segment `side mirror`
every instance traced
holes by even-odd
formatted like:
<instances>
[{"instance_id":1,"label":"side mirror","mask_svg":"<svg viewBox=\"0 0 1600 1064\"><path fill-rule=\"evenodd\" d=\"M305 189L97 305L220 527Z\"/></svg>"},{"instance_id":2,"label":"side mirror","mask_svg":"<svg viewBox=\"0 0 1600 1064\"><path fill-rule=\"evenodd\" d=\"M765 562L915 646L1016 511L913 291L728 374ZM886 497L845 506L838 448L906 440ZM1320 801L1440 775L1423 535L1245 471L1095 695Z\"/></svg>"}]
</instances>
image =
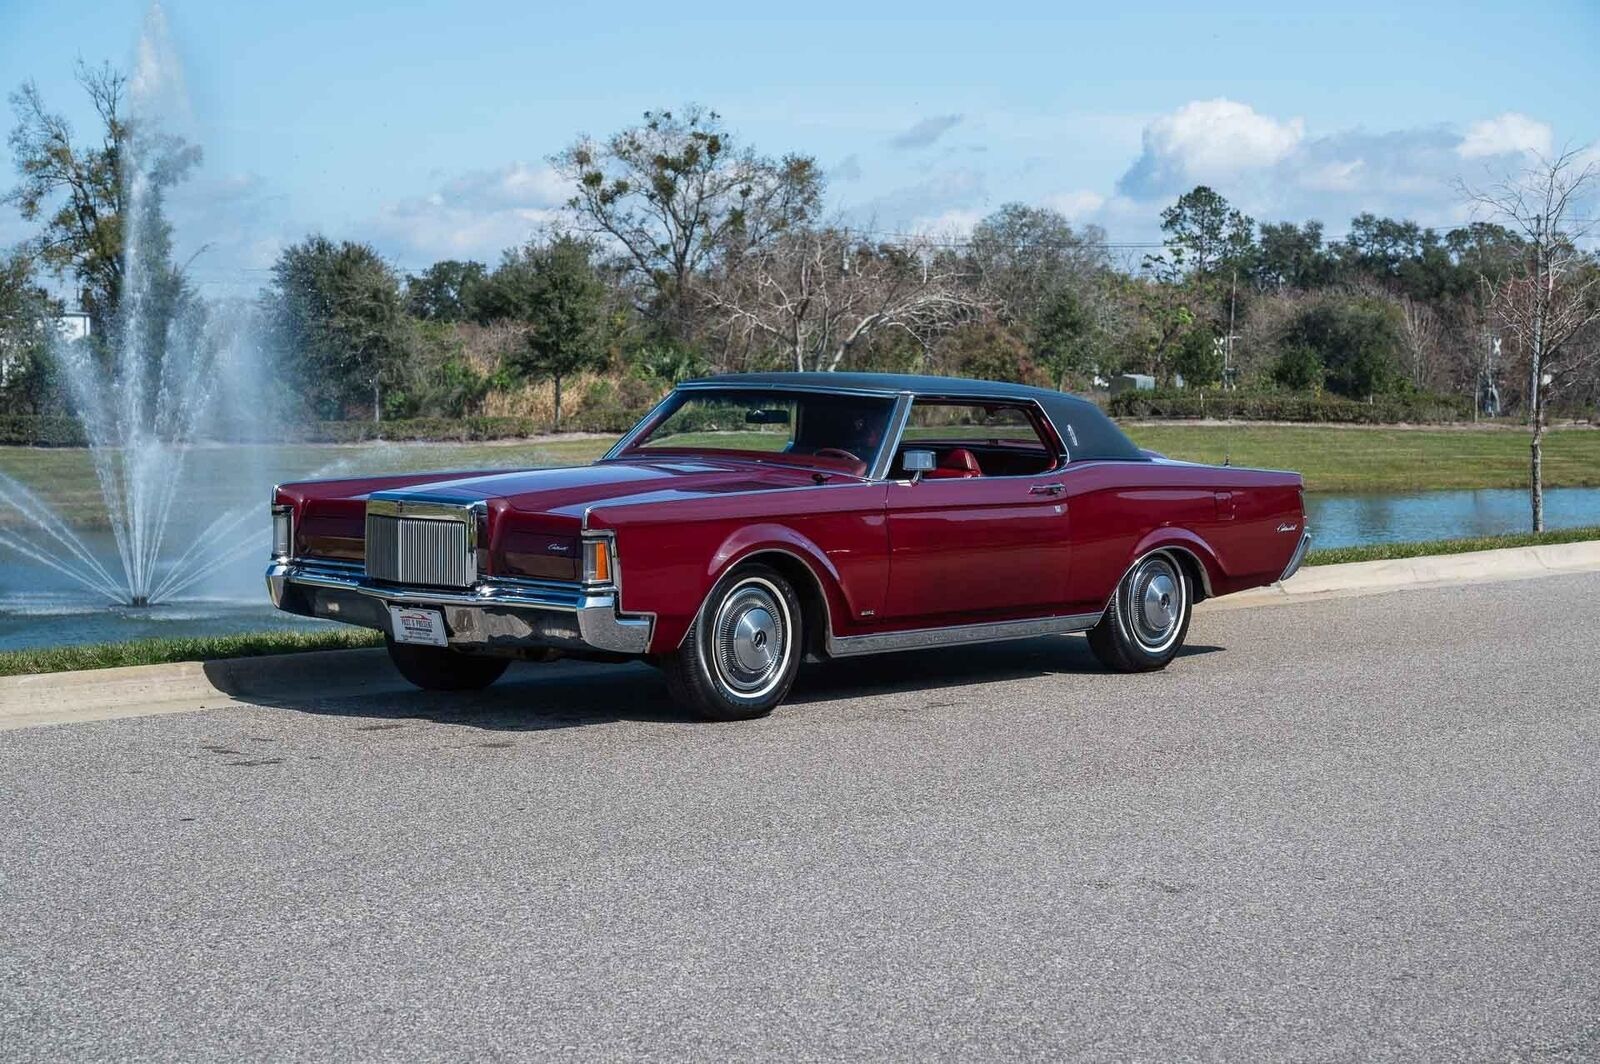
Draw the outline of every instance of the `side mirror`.
<instances>
[{"instance_id":1,"label":"side mirror","mask_svg":"<svg viewBox=\"0 0 1600 1064\"><path fill-rule=\"evenodd\" d=\"M919 481L922 475L936 468L936 456L933 451L923 450L907 450L902 457L902 466L905 472L909 474L913 482Z\"/></svg>"}]
</instances>

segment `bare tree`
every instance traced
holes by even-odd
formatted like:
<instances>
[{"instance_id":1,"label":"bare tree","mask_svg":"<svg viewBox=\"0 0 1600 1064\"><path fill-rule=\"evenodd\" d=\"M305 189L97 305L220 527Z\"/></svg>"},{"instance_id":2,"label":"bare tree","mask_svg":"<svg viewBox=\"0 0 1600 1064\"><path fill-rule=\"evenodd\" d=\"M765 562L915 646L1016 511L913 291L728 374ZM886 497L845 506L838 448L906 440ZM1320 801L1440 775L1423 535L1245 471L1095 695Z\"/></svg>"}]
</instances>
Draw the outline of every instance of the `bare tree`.
<instances>
[{"instance_id":1,"label":"bare tree","mask_svg":"<svg viewBox=\"0 0 1600 1064\"><path fill-rule=\"evenodd\" d=\"M641 283L656 312L679 338L686 338L693 321L695 275L728 259L735 259L779 233L812 217L820 202L823 180L814 160L796 154L774 160L737 146L716 112L692 105L681 112L647 112L641 125L622 130L602 143L584 136L551 162L576 191L569 203L579 229L617 250L630 275Z\"/></svg>"},{"instance_id":2,"label":"bare tree","mask_svg":"<svg viewBox=\"0 0 1600 1064\"><path fill-rule=\"evenodd\" d=\"M1409 373L1413 386L1422 389L1429 385L1435 376L1440 358L1440 349L1444 331L1439 316L1427 304L1403 294L1399 301L1409 361Z\"/></svg>"},{"instance_id":3,"label":"bare tree","mask_svg":"<svg viewBox=\"0 0 1600 1064\"><path fill-rule=\"evenodd\" d=\"M1552 158L1538 157L1536 163L1488 190L1467 191L1474 202L1523 236L1527 245L1522 263L1498 281L1489 282L1492 312L1528 358L1528 388L1525 414L1530 426L1530 496L1533 531L1544 531L1542 447L1549 398L1574 381L1595 355L1593 349L1571 342L1589 325L1600 319L1600 272L1593 258L1577 246L1595 223L1575 216L1575 209L1594 188L1600 169L1594 162L1585 162L1579 150L1569 149Z\"/></svg>"},{"instance_id":4,"label":"bare tree","mask_svg":"<svg viewBox=\"0 0 1600 1064\"><path fill-rule=\"evenodd\" d=\"M704 287L703 295L721 331L731 342L779 349L796 370L838 370L858 343L877 330L901 329L926 347L935 337L970 317L980 306L977 298L964 284L960 264L919 237L897 245L874 245L853 237L841 227L795 229L744 256L735 268Z\"/></svg>"}]
</instances>

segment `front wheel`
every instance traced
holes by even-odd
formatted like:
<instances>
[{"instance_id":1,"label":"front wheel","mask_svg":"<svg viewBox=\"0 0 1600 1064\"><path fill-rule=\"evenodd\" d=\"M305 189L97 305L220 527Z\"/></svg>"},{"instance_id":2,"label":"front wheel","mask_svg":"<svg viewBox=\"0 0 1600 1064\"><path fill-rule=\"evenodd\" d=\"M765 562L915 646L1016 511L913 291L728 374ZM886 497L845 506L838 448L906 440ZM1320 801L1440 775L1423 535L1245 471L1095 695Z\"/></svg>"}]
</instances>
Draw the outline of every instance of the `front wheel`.
<instances>
[{"instance_id":1,"label":"front wheel","mask_svg":"<svg viewBox=\"0 0 1600 1064\"><path fill-rule=\"evenodd\" d=\"M1116 672L1154 671L1165 667L1181 648L1190 620L1192 608L1191 588L1181 564L1169 553L1158 551L1141 558L1123 578L1098 625L1088 633L1089 646L1102 664Z\"/></svg>"},{"instance_id":2,"label":"front wheel","mask_svg":"<svg viewBox=\"0 0 1600 1064\"><path fill-rule=\"evenodd\" d=\"M798 670L802 640L802 612L797 594L782 574L767 566L755 563L738 566L715 586L680 647L660 661L673 700L705 719L723 721L751 719L769 714L787 695Z\"/></svg>"},{"instance_id":3,"label":"front wheel","mask_svg":"<svg viewBox=\"0 0 1600 1064\"><path fill-rule=\"evenodd\" d=\"M483 689L494 683L508 668L510 659L469 655L446 648L397 643L391 636L386 636L386 646L392 662L403 677L417 687L431 691L462 691Z\"/></svg>"}]
</instances>

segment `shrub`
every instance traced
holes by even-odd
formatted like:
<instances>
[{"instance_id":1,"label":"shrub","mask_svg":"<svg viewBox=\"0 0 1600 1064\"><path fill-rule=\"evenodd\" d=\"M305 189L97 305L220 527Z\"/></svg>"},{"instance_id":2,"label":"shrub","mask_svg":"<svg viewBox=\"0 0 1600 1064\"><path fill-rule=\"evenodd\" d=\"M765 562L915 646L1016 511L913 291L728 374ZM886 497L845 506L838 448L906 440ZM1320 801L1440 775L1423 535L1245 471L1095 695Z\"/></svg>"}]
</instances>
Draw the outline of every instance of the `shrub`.
<instances>
[{"instance_id":1,"label":"shrub","mask_svg":"<svg viewBox=\"0 0 1600 1064\"><path fill-rule=\"evenodd\" d=\"M1367 424L1448 422L1471 419L1471 403L1466 397L1411 393L1381 395L1365 402L1309 393L1163 391L1128 391L1110 398L1107 411L1114 417L1133 419L1193 419L1206 418L1319 423L1363 423Z\"/></svg>"},{"instance_id":2,"label":"shrub","mask_svg":"<svg viewBox=\"0 0 1600 1064\"><path fill-rule=\"evenodd\" d=\"M86 446L88 441L80 424L74 418L62 416L0 415L0 445L59 447Z\"/></svg>"}]
</instances>

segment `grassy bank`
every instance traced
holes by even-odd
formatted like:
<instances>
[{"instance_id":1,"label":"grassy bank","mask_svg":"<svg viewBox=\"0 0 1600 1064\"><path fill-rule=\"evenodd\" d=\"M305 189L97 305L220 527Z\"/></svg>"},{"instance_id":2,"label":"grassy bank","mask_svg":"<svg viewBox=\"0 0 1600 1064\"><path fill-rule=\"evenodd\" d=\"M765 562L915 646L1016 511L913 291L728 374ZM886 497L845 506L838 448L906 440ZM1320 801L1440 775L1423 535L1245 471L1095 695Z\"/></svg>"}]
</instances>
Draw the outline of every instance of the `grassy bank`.
<instances>
[{"instance_id":1,"label":"grassy bank","mask_svg":"<svg viewBox=\"0 0 1600 1064\"><path fill-rule=\"evenodd\" d=\"M1455 554L1486 550L1538 545L1546 545L1600 540L1600 527L1581 528L1549 531L1542 533L1522 533L1470 538L1322 549L1309 552L1304 564L1310 566Z\"/></svg>"},{"instance_id":2,"label":"grassy bank","mask_svg":"<svg viewBox=\"0 0 1600 1064\"><path fill-rule=\"evenodd\" d=\"M1431 429L1353 428L1318 426L1230 424L1141 424L1126 429L1139 444L1174 458L1216 464L1231 456L1232 464L1299 471L1304 475L1308 490L1320 492L1401 491L1527 487L1529 456L1527 435L1516 431L1463 428ZM1543 451L1547 487L1600 487L1600 430L1568 429L1548 433Z\"/></svg>"},{"instance_id":3,"label":"grassy bank","mask_svg":"<svg viewBox=\"0 0 1600 1064\"><path fill-rule=\"evenodd\" d=\"M278 632L217 637L162 639L0 652L0 677L18 675L292 653L308 651L375 647L382 644L381 636L366 629L338 628L314 632ZM1449 554L1522 546L1600 540L1600 526L1535 534L1520 534L1418 543L1389 544L1312 551L1305 560L1307 566Z\"/></svg>"},{"instance_id":4,"label":"grassy bank","mask_svg":"<svg viewBox=\"0 0 1600 1064\"><path fill-rule=\"evenodd\" d=\"M327 650L354 649L382 646L382 636L369 630L349 626L313 632L267 632L223 636L151 639L123 642L54 647L0 652L0 677L18 675L224 659Z\"/></svg>"}]
</instances>

